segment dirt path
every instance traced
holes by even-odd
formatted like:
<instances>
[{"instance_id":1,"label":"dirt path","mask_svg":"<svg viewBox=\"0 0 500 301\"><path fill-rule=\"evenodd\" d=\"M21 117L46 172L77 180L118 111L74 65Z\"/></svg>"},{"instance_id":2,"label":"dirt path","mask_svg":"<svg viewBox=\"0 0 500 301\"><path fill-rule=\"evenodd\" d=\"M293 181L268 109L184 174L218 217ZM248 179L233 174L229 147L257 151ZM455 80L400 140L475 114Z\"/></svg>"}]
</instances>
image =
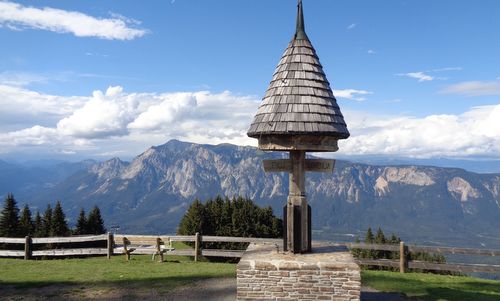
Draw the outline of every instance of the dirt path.
<instances>
[{"instance_id":1,"label":"dirt path","mask_svg":"<svg viewBox=\"0 0 500 301\"><path fill-rule=\"evenodd\" d=\"M182 301L232 301L236 300L236 278L215 278L195 282L186 286L180 287L168 292L163 291L159 292L153 289L149 290L139 290L131 288L126 289L122 288L110 288L102 290L93 288L74 286L63 286L53 285L45 287L22 290L5 287L0 287L0 300L22 300L26 301L45 300L85 300L108 301L143 300ZM405 297L398 293L388 293L380 292L368 287L362 287L361 301L409 301Z\"/></svg>"},{"instance_id":2,"label":"dirt path","mask_svg":"<svg viewBox=\"0 0 500 301\"><path fill-rule=\"evenodd\" d=\"M236 279L232 278L224 278L220 279L212 279L200 281L188 286L182 287L175 290L170 297L165 300L174 300L187 301L191 300L196 301L201 300L206 301L211 300L232 301L236 300ZM388 293L380 292L369 287L362 287L361 301L407 301L409 300L399 293Z\"/></svg>"}]
</instances>

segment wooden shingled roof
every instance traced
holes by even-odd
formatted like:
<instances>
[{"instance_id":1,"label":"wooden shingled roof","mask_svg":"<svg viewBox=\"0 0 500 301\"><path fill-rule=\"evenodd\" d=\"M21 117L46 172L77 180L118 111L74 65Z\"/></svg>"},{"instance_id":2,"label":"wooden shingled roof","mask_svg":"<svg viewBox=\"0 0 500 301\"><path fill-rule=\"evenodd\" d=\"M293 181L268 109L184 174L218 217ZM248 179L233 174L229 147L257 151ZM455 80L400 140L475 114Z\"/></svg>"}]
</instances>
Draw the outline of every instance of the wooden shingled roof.
<instances>
[{"instance_id":1,"label":"wooden shingled roof","mask_svg":"<svg viewBox=\"0 0 500 301\"><path fill-rule=\"evenodd\" d=\"M269 135L306 136L326 136L338 139L346 139L350 135L340 109L334 96L315 50L305 33L303 16L302 1L299 1L298 7L296 32L292 40L289 44L275 70L274 75L247 134L249 137L258 138Z\"/></svg>"}]
</instances>

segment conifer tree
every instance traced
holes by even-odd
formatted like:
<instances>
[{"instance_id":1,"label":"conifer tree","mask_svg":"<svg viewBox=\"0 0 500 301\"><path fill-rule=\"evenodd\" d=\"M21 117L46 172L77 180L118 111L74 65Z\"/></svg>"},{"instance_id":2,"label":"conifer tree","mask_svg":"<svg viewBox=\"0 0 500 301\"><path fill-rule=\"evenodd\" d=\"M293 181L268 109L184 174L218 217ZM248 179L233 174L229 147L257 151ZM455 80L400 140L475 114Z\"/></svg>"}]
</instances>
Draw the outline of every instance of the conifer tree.
<instances>
[{"instance_id":1,"label":"conifer tree","mask_svg":"<svg viewBox=\"0 0 500 301\"><path fill-rule=\"evenodd\" d=\"M371 227L369 227L366 234L364 242L368 244L373 244L374 242L374 236ZM374 251L372 250L363 250L362 253L363 258L367 258L374 259L375 255Z\"/></svg>"},{"instance_id":2,"label":"conifer tree","mask_svg":"<svg viewBox=\"0 0 500 301\"><path fill-rule=\"evenodd\" d=\"M37 237L41 237L45 236L44 225L43 220L38 210L35 215L34 222L34 236Z\"/></svg>"},{"instance_id":3,"label":"conifer tree","mask_svg":"<svg viewBox=\"0 0 500 301\"><path fill-rule=\"evenodd\" d=\"M74 229L74 234L76 235L80 235L87 234L88 230L87 219L85 215L85 212L83 208L81 208L78 218L75 230Z\"/></svg>"},{"instance_id":4,"label":"conifer tree","mask_svg":"<svg viewBox=\"0 0 500 301\"><path fill-rule=\"evenodd\" d=\"M52 213L51 228L51 235L54 236L68 236L70 233L69 228L65 219L65 215L59 200L57 202Z\"/></svg>"},{"instance_id":5,"label":"conifer tree","mask_svg":"<svg viewBox=\"0 0 500 301\"><path fill-rule=\"evenodd\" d=\"M50 204L48 204L43 216L42 228L41 235L43 237L48 237L53 235L52 226L52 218L53 212L51 207Z\"/></svg>"},{"instance_id":6,"label":"conifer tree","mask_svg":"<svg viewBox=\"0 0 500 301\"><path fill-rule=\"evenodd\" d=\"M204 235L204 226L206 222L206 214L205 209L202 203L197 199L191 204L191 205L181 220L180 225L179 223L178 233L182 235L192 235L198 232Z\"/></svg>"},{"instance_id":7,"label":"conifer tree","mask_svg":"<svg viewBox=\"0 0 500 301\"><path fill-rule=\"evenodd\" d=\"M106 232L106 228L104 226L104 222L101 216L100 209L96 206L95 205L89 214L87 220L87 234L103 234Z\"/></svg>"},{"instance_id":8,"label":"conifer tree","mask_svg":"<svg viewBox=\"0 0 500 301\"><path fill-rule=\"evenodd\" d=\"M33 236L34 232L34 224L32 218L31 212L28 205L26 204L23 208L21 215L19 226L20 230L20 235L23 236Z\"/></svg>"},{"instance_id":9,"label":"conifer tree","mask_svg":"<svg viewBox=\"0 0 500 301\"><path fill-rule=\"evenodd\" d=\"M19 210L17 206L16 200L12 194L8 194L5 200L3 209L0 214L0 236L7 237L19 237Z\"/></svg>"}]
</instances>

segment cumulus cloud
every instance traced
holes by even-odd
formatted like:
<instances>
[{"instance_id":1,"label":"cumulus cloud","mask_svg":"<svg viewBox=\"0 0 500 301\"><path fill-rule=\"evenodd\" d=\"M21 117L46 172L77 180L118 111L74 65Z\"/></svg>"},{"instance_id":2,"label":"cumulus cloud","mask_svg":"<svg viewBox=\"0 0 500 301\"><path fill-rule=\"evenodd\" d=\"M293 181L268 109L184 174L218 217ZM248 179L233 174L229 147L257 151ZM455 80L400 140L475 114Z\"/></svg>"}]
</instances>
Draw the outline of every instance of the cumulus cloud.
<instances>
[{"instance_id":1,"label":"cumulus cloud","mask_svg":"<svg viewBox=\"0 0 500 301\"><path fill-rule=\"evenodd\" d=\"M176 93L126 93L121 86L110 87L105 91L95 91L89 97L67 97L47 95L17 87L0 86L0 101L5 100L5 106L1 106L0 115L12 116L14 109L20 120L30 120L20 124L10 119L12 123L0 130L0 148L13 149L19 146L62 146L67 153L69 148L79 149L102 145L111 144L120 139L119 143L126 143L140 142L143 148L156 143L162 143L169 139L174 138L200 142L227 142L245 144L247 127L256 111L260 101L254 97L233 95L230 91L216 94L205 91ZM50 111L54 118L41 124L41 120ZM29 114L26 109L31 106L36 114ZM1 97L8 94L9 99Z\"/></svg>"},{"instance_id":2,"label":"cumulus cloud","mask_svg":"<svg viewBox=\"0 0 500 301\"><path fill-rule=\"evenodd\" d=\"M378 116L365 113L348 111L344 112L351 134L351 138L341 142L340 148L343 153L361 155L376 154L406 156L423 158L439 156L450 157L479 156L498 157L500 153L500 105L474 107L461 115L432 115L420 118L408 116Z\"/></svg>"},{"instance_id":3,"label":"cumulus cloud","mask_svg":"<svg viewBox=\"0 0 500 301\"><path fill-rule=\"evenodd\" d=\"M455 94L467 96L485 96L500 95L500 80L495 81L471 81L463 82L451 85L444 88L439 92L446 94Z\"/></svg>"},{"instance_id":4,"label":"cumulus cloud","mask_svg":"<svg viewBox=\"0 0 500 301\"><path fill-rule=\"evenodd\" d=\"M341 98L350 99L348 100L363 101L367 99L361 95L369 95L374 93L369 91L364 90L348 89L344 89L342 90L333 90L333 93L336 97Z\"/></svg>"},{"instance_id":5,"label":"cumulus cloud","mask_svg":"<svg viewBox=\"0 0 500 301\"><path fill-rule=\"evenodd\" d=\"M246 131L260 103L258 97L237 95L231 92L213 93L207 91L168 93L131 93L118 86L110 87L104 91L95 90L90 96L69 97L48 95L17 87L0 86L0 116L0 152L16 152L23 148L33 151L67 154L78 153L93 157L106 154L135 155L152 145L161 144L173 138L200 143L232 143L242 145L255 145L257 140L246 137ZM340 150L343 154L360 155L375 154L420 157L449 157L480 156L500 158L500 105L473 107L466 112L456 115L430 115L425 117L378 115L342 108L351 134L349 139L341 141ZM22 123L4 118L12 115L10 111L15 111ZM341 90L347 98L357 94L350 90ZM355 90L360 95L371 94L367 91ZM51 119L44 118L51 111Z\"/></svg>"},{"instance_id":6,"label":"cumulus cloud","mask_svg":"<svg viewBox=\"0 0 500 301\"><path fill-rule=\"evenodd\" d=\"M130 27L130 25L136 25L140 22L114 13L111 18L97 18L75 11L69 11L47 7L41 8L37 8L7 1L0 1L0 26L3 25L8 28L16 30L27 28L45 30L61 33L71 33L78 37L94 37L111 40L131 40L145 35L147 31L143 29Z\"/></svg>"}]
</instances>

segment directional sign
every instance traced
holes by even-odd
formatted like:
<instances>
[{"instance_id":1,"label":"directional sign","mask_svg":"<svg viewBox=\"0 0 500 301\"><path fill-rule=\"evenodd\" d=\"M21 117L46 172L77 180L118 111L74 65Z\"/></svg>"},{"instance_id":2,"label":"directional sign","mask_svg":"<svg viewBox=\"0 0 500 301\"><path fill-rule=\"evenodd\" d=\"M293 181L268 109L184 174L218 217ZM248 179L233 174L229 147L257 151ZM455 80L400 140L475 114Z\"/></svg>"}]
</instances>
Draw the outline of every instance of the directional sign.
<instances>
[{"instance_id":1,"label":"directional sign","mask_svg":"<svg viewBox=\"0 0 500 301\"><path fill-rule=\"evenodd\" d=\"M266 172L291 172L292 170L292 163L290 159L277 159L275 160L263 160L263 165L265 173Z\"/></svg>"},{"instance_id":2,"label":"directional sign","mask_svg":"<svg viewBox=\"0 0 500 301\"><path fill-rule=\"evenodd\" d=\"M333 172L335 164L335 160L329 159L306 159L305 162L305 170L311 172Z\"/></svg>"},{"instance_id":3,"label":"directional sign","mask_svg":"<svg viewBox=\"0 0 500 301\"><path fill-rule=\"evenodd\" d=\"M333 172L335 164L335 160L327 159L305 159L305 171L314 172ZM274 160L263 160L263 166L265 172L292 172L292 161L289 159L276 159Z\"/></svg>"}]
</instances>

